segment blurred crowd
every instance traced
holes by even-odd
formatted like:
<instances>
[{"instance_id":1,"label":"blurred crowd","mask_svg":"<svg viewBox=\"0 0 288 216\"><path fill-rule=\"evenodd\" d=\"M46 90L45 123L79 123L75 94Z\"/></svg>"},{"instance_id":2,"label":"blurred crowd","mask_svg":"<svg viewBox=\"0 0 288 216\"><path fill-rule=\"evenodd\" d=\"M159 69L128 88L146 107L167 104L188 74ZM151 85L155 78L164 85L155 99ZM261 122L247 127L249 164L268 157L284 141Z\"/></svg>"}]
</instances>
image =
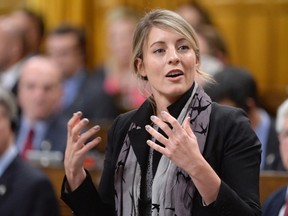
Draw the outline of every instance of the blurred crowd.
<instances>
[{"instance_id":1,"label":"blurred crowd","mask_svg":"<svg viewBox=\"0 0 288 216\"><path fill-rule=\"evenodd\" d=\"M6 196L12 197L8 182L16 181L24 170L34 173L27 178L27 189L32 181L39 181L32 190L40 192L45 189L44 185L51 190L51 185L43 175L34 170L27 162L39 162L43 165L49 165L62 162L66 144L66 127L68 119L77 111L82 111L84 116L92 122L108 127L115 117L119 114L139 107L146 98L146 88L132 72L130 63L133 32L140 17L136 10L125 7L119 7L109 12L106 22L107 30L107 57L104 63L91 69L87 65L87 40L85 30L70 23L62 23L47 32L43 17L32 10L26 9L18 9L0 17L0 126L1 130L0 147L0 214L10 211L13 207ZM269 170L284 171L287 166L287 146L287 120L288 112L277 117L278 124L276 129L275 118L265 108L259 99L257 83L252 74L248 69L236 65L232 65L229 59L229 47L209 14L199 5L195 3L188 3L180 6L175 10L193 26L198 36L201 56L200 69L210 77L211 82L205 82L199 78L197 81L203 86L213 101L226 105L239 107L245 111L250 119L251 124L262 144L262 155L261 170ZM46 196L39 196L39 211L54 210L59 211L57 204L49 201L53 193ZM48 161L41 161L42 155L48 156ZM36 211L31 215L45 215ZM47 202L54 206L42 206ZM51 216L58 213L47 213ZM3 196L7 202L2 202Z\"/></svg>"}]
</instances>

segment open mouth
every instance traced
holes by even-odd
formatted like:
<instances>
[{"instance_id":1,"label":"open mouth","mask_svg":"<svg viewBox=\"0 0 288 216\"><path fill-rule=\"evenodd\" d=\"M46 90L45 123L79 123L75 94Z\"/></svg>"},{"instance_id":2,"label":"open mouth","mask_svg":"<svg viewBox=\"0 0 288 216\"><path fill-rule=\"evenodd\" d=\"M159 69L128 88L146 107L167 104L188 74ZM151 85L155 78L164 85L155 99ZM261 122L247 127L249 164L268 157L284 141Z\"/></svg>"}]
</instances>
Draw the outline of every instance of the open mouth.
<instances>
[{"instance_id":1,"label":"open mouth","mask_svg":"<svg viewBox=\"0 0 288 216\"><path fill-rule=\"evenodd\" d=\"M166 77L173 78L180 76L184 75L183 74L183 72L179 71L175 71L168 73L166 76Z\"/></svg>"}]
</instances>

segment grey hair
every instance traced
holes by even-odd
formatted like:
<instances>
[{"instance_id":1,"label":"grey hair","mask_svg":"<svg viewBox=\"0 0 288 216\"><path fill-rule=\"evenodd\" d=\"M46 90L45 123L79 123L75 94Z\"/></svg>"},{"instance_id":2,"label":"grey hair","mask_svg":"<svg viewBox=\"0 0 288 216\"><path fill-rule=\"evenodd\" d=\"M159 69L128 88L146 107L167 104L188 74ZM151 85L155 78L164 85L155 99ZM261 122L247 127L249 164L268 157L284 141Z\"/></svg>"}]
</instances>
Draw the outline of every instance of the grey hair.
<instances>
[{"instance_id":1,"label":"grey hair","mask_svg":"<svg viewBox=\"0 0 288 216\"><path fill-rule=\"evenodd\" d=\"M287 99L278 107L277 111L276 122L276 130L279 134L283 128L284 124L284 119L288 117L288 99Z\"/></svg>"},{"instance_id":2,"label":"grey hair","mask_svg":"<svg viewBox=\"0 0 288 216\"><path fill-rule=\"evenodd\" d=\"M16 121L17 115L18 110L16 100L13 94L7 90L3 89L5 88L0 87L0 105L4 107L7 115L11 121L12 122Z\"/></svg>"}]
</instances>

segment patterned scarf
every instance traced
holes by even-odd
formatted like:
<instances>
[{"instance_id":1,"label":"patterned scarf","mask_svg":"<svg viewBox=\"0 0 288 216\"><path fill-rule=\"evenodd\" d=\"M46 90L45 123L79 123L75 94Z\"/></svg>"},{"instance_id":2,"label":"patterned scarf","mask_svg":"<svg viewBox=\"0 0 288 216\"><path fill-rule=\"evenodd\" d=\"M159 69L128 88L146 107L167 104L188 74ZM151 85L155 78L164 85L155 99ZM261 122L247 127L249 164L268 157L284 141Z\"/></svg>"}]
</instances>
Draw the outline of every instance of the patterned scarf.
<instances>
[{"instance_id":1,"label":"patterned scarf","mask_svg":"<svg viewBox=\"0 0 288 216\"><path fill-rule=\"evenodd\" d=\"M186 172L179 168L172 162L166 156L162 155L152 184L152 201L151 216L158 216L191 215L192 209L193 208L192 204L195 187L191 178ZM140 216L138 205L139 206L141 174L141 169L134 152L128 135L126 135L123 146L118 157L115 173L115 198L116 216ZM196 136L201 153L203 153L207 136L211 109L211 100L208 95L204 92L202 88L195 83L194 88L190 97L183 108L177 119L181 125L187 115L192 119L190 121L191 127ZM129 130L141 128L134 123L131 123Z\"/></svg>"}]
</instances>

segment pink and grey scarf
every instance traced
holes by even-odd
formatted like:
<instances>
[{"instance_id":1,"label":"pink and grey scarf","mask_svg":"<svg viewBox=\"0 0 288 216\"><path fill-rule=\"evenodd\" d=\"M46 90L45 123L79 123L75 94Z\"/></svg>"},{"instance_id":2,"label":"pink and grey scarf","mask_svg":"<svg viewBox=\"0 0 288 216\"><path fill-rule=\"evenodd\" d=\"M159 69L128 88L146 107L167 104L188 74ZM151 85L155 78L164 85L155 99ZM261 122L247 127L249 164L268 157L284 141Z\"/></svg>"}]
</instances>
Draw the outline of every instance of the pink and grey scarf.
<instances>
[{"instance_id":1,"label":"pink and grey scarf","mask_svg":"<svg viewBox=\"0 0 288 216\"><path fill-rule=\"evenodd\" d=\"M152 197L151 216L158 216L191 215L193 206L192 204L195 187L191 178L186 172L182 170L166 157L162 154L152 185ZM140 195L141 169L130 142L128 133L124 139L124 143L118 158L117 164L121 164L121 166L117 166L115 172L115 203L117 216L138 216L140 215L138 207ZM201 153L203 153L207 136L211 109L211 100L201 87L195 83L194 88L190 97L183 108L177 119L181 125L187 115L191 117L191 127L196 136ZM129 129L143 129L133 123L132 123Z\"/></svg>"}]
</instances>

